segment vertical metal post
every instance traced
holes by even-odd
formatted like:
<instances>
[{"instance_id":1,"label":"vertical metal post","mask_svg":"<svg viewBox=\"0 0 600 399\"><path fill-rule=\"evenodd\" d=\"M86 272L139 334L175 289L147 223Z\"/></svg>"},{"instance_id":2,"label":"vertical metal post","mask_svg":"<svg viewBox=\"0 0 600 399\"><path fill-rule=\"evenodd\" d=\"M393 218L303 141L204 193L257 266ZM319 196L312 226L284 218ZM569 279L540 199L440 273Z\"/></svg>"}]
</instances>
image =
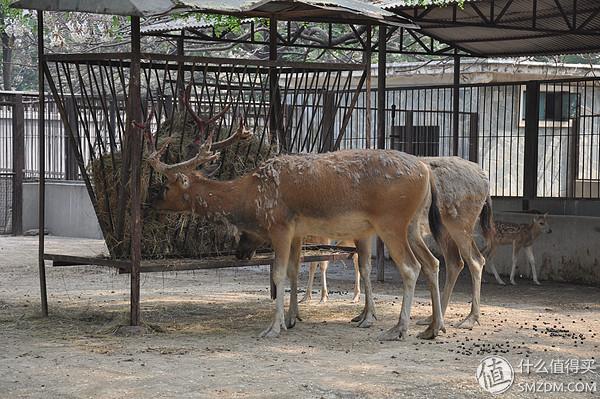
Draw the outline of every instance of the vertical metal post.
<instances>
[{"instance_id":1,"label":"vertical metal post","mask_svg":"<svg viewBox=\"0 0 600 399\"><path fill-rule=\"evenodd\" d=\"M139 326L140 322L140 274L141 252L141 170L142 138L140 132L132 126L132 121L142 121L141 102L141 81L140 64L141 60L140 35L140 17L131 17L131 60L129 90L129 115L127 127L130 136L131 182L131 213L130 217L131 229L131 273L130 326Z\"/></svg>"},{"instance_id":2,"label":"vertical metal post","mask_svg":"<svg viewBox=\"0 0 600 399\"><path fill-rule=\"evenodd\" d=\"M403 151L415 155L420 155L416 154L415 143L415 132L414 119L413 115L414 115L413 111L406 111L405 116L405 130L404 141L405 139Z\"/></svg>"},{"instance_id":3,"label":"vertical metal post","mask_svg":"<svg viewBox=\"0 0 600 399\"><path fill-rule=\"evenodd\" d=\"M76 146L77 142L74 138L79 136L77 114L75 106L75 98L71 97L67 97L65 100L65 109L67 113L67 122L70 126L70 130L74 137L70 137L69 132L65 132L66 137L65 140L65 180L76 180L78 176L78 164L76 158L76 154L74 146Z\"/></svg>"},{"instance_id":4,"label":"vertical metal post","mask_svg":"<svg viewBox=\"0 0 600 399\"><path fill-rule=\"evenodd\" d=\"M328 90L323 93L323 116L321 142L320 148L320 152L328 152L333 150L334 144L334 139L333 131L335 119L335 93Z\"/></svg>"},{"instance_id":5,"label":"vertical metal post","mask_svg":"<svg viewBox=\"0 0 600 399\"><path fill-rule=\"evenodd\" d=\"M524 174L523 185L524 183L523 191L524 197L523 210L528 210L530 206L530 200L534 199L537 195L537 180L538 158L538 140L539 118L539 104L540 86L539 82L533 81L526 84L525 115Z\"/></svg>"},{"instance_id":6,"label":"vertical metal post","mask_svg":"<svg viewBox=\"0 0 600 399\"><path fill-rule=\"evenodd\" d=\"M454 65L453 88L453 108L452 113L453 117L452 122L453 146L453 155L458 157L459 149L459 111L460 81L460 57L456 53L454 56Z\"/></svg>"},{"instance_id":7,"label":"vertical metal post","mask_svg":"<svg viewBox=\"0 0 600 399\"><path fill-rule=\"evenodd\" d=\"M281 132L277 132L277 121L278 115L276 115L279 108L274 105L277 99L276 92L278 89L278 74L275 67L271 66L269 69L269 102L270 107L269 130L273 141L275 134L279 134ZM271 16L269 23L269 61L276 61L278 57L277 50L277 20ZM272 299L276 299L277 295L276 287L273 280L273 264L270 267L270 291ZM282 144L282 149L287 149L287 143L279 143Z\"/></svg>"},{"instance_id":8,"label":"vertical metal post","mask_svg":"<svg viewBox=\"0 0 600 399\"><path fill-rule=\"evenodd\" d=\"M43 11L37 11L38 49L38 83L39 99L38 122L39 148L39 172L38 213L39 244L38 251L38 262L40 283L41 305L41 310L44 317L48 316L47 290L46 283L46 273L44 260L45 202L45 102L44 65L45 61L44 52L44 34Z\"/></svg>"},{"instance_id":9,"label":"vertical metal post","mask_svg":"<svg viewBox=\"0 0 600 399\"><path fill-rule=\"evenodd\" d=\"M23 99L22 95L18 94L14 98L12 110L13 152L13 170L14 174L13 178L12 197L12 230L13 235L23 235L23 182L25 165L24 164L25 149L24 142L24 112Z\"/></svg>"},{"instance_id":10,"label":"vertical metal post","mask_svg":"<svg viewBox=\"0 0 600 399\"><path fill-rule=\"evenodd\" d=\"M479 117L477 113L471 113L469 116L469 160L476 163L478 162L478 154L479 144L478 140L479 124Z\"/></svg>"},{"instance_id":11,"label":"vertical metal post","mask_svg":"<svg viewBox=\"0 0 600 399\"><path fill-rule=\"evenodd\" d=\"M386 145L385 135L386 113L386 64L387 60L386 53L386 36L387 30L385 26L380 25L378 29L378 61L377 106L377 149L385 149ZM385 250L383 241L377 236L376 245L376 265L377 281L384 282L384 277Z\"/></svg>"},{"instance_id":12,"label":"vertical metal post","mask_svg":"<svg viewBox=\"0 0 600 399\"><path fill-rule=\"evenodd\" d=\"M177 96L181 95L184 90L184 62L180 59L178 67L177 80L176 84ZM182 58L185 54L185 32L182 28L180 35L177 39L177 56Z\"/></svg>"},{"instance_id":13,"label":"vertical metal post","mask_svg":"<svg viewBox=\"0 0 600 399\"><path fill-rule=\"evenodd\" d=\"M371 141L372 128L371 119L371 94L372 85L371 78L372 74L371 68L372 46L372 26L367 24L365 47L363 54L363 61L366 73L366 99L365 103L366 113L365 125L366 135L366 140L365 144L366 148L372 148Z\"/></svg>"}]
</instances>

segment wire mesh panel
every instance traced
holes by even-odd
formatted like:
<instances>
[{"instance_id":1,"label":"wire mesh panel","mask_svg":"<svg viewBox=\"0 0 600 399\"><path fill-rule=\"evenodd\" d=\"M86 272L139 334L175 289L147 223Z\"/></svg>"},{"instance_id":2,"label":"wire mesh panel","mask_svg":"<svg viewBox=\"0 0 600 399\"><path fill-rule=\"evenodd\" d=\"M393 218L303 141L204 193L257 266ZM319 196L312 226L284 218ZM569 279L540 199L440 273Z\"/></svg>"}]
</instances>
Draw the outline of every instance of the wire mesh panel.
<instances>
[{"instance_id":1,"label":"wire mesh panel","mask_svg":"<svg viewBox=\"0 0 600 399\"><path fill-rule=\"evenodd\" d=\"M13 206L12 202L13 188L13 173L4 173L0 172L0 234L8 234L12 233L12 212Z\"/></svg>"}]
</instances>

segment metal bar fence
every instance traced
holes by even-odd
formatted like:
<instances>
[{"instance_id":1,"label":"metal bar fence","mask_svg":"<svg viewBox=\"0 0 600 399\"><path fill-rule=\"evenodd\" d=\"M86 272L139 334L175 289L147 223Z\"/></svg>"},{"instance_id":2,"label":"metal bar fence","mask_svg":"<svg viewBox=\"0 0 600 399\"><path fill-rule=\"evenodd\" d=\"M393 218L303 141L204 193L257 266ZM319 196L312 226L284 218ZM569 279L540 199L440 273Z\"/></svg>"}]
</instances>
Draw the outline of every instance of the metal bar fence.
<instances>
[{"instance_id":1,"label":"metal bar fence","mask_svg":"<svg viewBox=\"0 0 600 399\"><path fill-rule=\"evenodd\" d=\"M537 183L536 198L600 199L600 79L579 79L538 81L540 88L537 119L537 160L532 161L537 170L526 170L525 149L525 130L526 124L525 105L527 82L520 82L462 85L460 91L458 155L478 163L490 177L492 195L496 197L524 197L525 173L531 174ZM453 147L452 126L452 85L391 88L386 89L386 148L392 148L426 156L451 156ZM368 133L372 144L377 133L374 125L369 133L365 131L366 111L364 90L352 114L348 130L339 148L366 148ZM377 95L373 90L370 110L373 119L377 104ZM348 93L342 90L335 95L343 97ZM319 102L313 112L322 112ZM339 127L340 121L335 120L334 129Z\"/></svg>"}]
</instances>

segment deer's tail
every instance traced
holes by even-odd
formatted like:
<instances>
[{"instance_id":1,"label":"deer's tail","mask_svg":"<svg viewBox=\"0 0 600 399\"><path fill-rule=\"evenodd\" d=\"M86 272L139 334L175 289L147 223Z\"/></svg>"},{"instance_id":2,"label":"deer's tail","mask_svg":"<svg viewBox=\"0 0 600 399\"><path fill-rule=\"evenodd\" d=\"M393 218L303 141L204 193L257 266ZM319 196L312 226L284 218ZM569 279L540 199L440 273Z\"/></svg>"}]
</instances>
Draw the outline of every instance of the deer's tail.
<instances>
[{"instance_id":1,"label":"deer's tail","mask_svg":"<svg viewBox=\"0 0 600 399\"><path fill-rule=\"evenodd\" d=\"M488 195L480 213L480 225L485 243L484 255L490 252L492 248L492 242L495 234L495 230L493 218L492 201L490 195Z\"/></svg>"},{"instance_id":2,"label":"deer's tail","mask_svg":"<svg viewBox=\"0 0 600 399\"><path fill-rule=\"evenodd\" d=\"M429 209L428 217L429 227L432 234L436 242L439 244L444 231L444 228L441 215L439 208L437 190L435 185L435 181L433 175L430 170L429 176L430 186L431 199L431 203Z\"/></svg>"}]
</instances>

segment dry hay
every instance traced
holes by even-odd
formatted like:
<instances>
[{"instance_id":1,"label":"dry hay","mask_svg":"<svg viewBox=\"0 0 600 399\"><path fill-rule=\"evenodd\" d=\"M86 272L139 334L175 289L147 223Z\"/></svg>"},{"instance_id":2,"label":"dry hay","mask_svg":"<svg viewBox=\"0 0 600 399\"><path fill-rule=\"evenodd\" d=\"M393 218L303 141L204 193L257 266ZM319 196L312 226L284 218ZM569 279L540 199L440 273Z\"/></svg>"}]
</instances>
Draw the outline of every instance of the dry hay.
<instances>
[{"instance_id":1,"label":"dry hay","mask_svg":"<svg viewBox=\"0 0 600 399\"><path fill-rule=\"evenodd\" d=\"M149 207L144 207L142 225L142 257L148 259L171 257L197 257L207 253L218 253L232 250L235 244L237 232L226 222L208 221L196 215L186 214L161 214ZM128 258L130 250L129 214L125 213L124 238L120 242L116 236L117 222L118 197L121 175L121 152L104 155L90 164L88 168L98 203L96 211L100 223L103 227L107 246L113 258ZM245 174L277 152L265 133L264 138L253 136L250 140L233 145L221 151L219 179L228 180ZM157 133L159 138L165 138L172 132L173 142L168 151L166 163L179 162L181 155L185 157L187 144L192 143L197 133L195 125L183 112L176 112L172 121L164 121ZM142 199L145 203L149 193L158 192L162 184L163 177L152 172L147 162L142 162ZM228 132L222 132L221 138ZM128 202L126 210L130 210Z\"/></svg>"}]
</instances>

